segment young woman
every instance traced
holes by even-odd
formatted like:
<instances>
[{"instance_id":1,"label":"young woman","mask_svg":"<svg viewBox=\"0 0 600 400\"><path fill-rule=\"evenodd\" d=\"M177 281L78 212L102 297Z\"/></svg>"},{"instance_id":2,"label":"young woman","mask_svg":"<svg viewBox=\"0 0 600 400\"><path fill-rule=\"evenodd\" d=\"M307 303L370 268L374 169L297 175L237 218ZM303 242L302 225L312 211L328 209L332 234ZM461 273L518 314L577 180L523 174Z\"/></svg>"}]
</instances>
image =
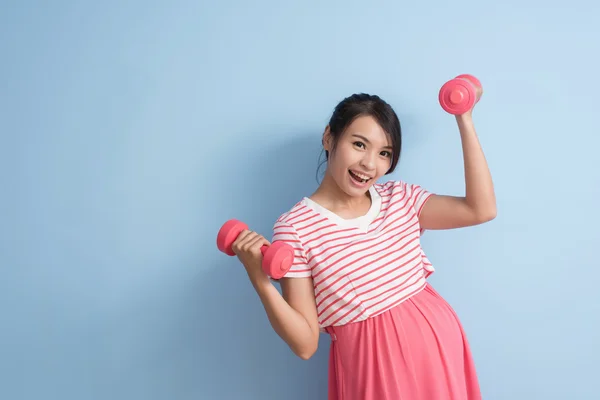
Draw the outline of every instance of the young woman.
<instances>
[{"instance_id":1,"label":"young woman","mask_svg":"<svg viewBox=\"0 0 600 400\"><path fill-rule=\"evenodd\" d=\"M261 268L261 246L270 242L250 230L240 234L233 246L263 304L272 327L297 356L309 359L316 352L320 331L331 334L329 370L329 400L469 400L481 398L475 367L466 337L458 318L452 308L425 280L434 270L419 242L423 230L460 228L484 223L496 217L496 204L492 179L473 124L472 110L456 117L463 148L466 191L462 197L434 194L417 185L394 179L380 184L379 179L395 170L401 152L401 127L396 114L390 106L376 95L356 94L345 99L336 107L322 137L327 163L324 179L316 191L298 202L275 222L273 239L289 242L296 249L294 265L281 281L282 296Z\"/></svg>"}]
</instances>

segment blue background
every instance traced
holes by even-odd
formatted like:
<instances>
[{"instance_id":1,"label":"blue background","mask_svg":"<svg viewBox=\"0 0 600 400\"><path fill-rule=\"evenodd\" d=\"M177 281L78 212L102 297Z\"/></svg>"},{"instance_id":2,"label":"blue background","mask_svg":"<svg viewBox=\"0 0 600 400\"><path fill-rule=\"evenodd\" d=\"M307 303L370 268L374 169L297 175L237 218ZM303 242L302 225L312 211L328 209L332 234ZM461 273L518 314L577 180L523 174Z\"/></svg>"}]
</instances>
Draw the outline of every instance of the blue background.
<instances>
[{"instance_id":1,"label":"blue background","mask_svg":"<svg viewBox=\"0 0 600 400\"><path fill-rule=\"evenodd\" d=\"M462 194L464 185L461 146L455 120L440 109L436 94L444 82L463 72L479 76L486 91L473 116L494 177L498 203L498 219L481 227L425 234L424 246L437 271L430 281L457 310L470 339L485 399L597 399L600 354L599 233L600 186L598 110L600 35L598 2L461 1L400 2L396 1L258 2L226 1L216 3L185 1L42 2L5 0L0 9L0 174L2 194L0 198L0 399L120 400L191 399L326 399L329 338L323 335L318 353L309 361L298 360L272 330L240 264L216 250L215 233L228 218L240 218L269 238L275 218L317 187L321 135L332 110L339 100L354 92L377 93L396 107L404 128L404 153L394 178L417 183L436 193Z\"/></svg>"}]
</instances>

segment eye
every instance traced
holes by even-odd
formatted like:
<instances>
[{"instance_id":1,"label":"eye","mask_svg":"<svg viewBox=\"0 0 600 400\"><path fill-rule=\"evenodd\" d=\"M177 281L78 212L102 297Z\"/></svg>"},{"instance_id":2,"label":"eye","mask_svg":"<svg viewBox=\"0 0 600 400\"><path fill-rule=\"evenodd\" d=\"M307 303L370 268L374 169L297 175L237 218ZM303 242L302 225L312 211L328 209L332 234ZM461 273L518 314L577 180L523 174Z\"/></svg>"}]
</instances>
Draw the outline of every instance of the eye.
<instances>
[{"instance_id":1,"label":"eye","mask_svg":"<svg viewBox=\"0 0 600 400\"><path fill-rule=\"evenodd\" d=\"M364 149L364 143L360 142L361 141L357 141L353 143L355 144L354 145L359 147L363 147Z\"/></svg>"},{"instance_id":2,"label":"eye","mask_svg":"<svg viewBox=\"0 0 600 400\"><path fill-rule=\"evenodd\" d=\"M391 157L391 153L387 151L383 151L381 154L385 157Z\"/></svg>"}]
</instances>

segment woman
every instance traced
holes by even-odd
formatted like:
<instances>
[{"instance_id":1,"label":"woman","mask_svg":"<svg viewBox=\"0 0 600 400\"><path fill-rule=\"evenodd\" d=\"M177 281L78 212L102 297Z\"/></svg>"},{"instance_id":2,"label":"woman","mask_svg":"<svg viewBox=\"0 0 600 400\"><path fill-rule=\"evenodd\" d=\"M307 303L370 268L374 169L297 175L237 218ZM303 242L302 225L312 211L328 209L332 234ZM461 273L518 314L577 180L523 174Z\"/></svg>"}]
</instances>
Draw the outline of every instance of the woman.
<instances>
[{"instance_id":1,"label":"woman","mask_svg":"<svg viewBox=\"0 0 600 400\"><path fill-rule=\"evenodd\" d=\"M417 185L400 180L377 183L380 178L394 171L401 152L401 130L398 118L391 106L377 96L358 94L344 99L335 109L322 137L327 164L323 181L311 196L303 198L276 221L272 240L286 241L295 248L294 265L280 281L282 291L281 295L261 268L261 246L270 242L250 230L240 234L233 246L263 304L272 327L297 356L309 359L316 352L320 332L330 333L332 341L329 365L329 400L411 400L480 399L481 395L472 357L466 337L454 311L426 280L434 269L420 246L420 236L424 230L457 228L482 224L496 217L496 203L491 176L474 127L471 110L456 117L464 154L466 193L461 197L434 194Z\"/></svg>"}]
</instances>

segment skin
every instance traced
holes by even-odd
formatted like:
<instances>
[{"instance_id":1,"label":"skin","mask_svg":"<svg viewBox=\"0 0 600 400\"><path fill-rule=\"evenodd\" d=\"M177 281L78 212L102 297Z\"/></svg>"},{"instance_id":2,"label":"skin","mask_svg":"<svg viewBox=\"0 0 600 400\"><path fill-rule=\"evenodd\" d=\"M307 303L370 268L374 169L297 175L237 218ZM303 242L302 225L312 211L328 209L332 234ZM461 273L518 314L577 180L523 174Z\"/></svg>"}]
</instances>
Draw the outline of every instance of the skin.
<instances>
[{"instance_id":1,"label":"skin","mask_svg":"<svg viewBox=\"0 0 600 400\"><path fill-rule=\"evenodd\" d=\"M391 163L391 144L387 135L372 117L360 117L355 120L343 134L333 152L329 126L325 130L323 137L324 148L330 151L330 157L324 179L311 198L326 208L345 218L353 218L366 214L371 204L368 188L385 174ZM233 250L241 261L263 305L272 327L298 357L309 360L318 348L319 331L312 278L284 278L280 280L282 295L261 268L262 257L260 246L271 243L262 236L252 231L243 231L233 245ZM478 139L470 110L466 114L455 116L462 143L465 177L465 196L433 195L425 204L420 215L421 228L430 230L451 229L478 225L494 219L496 215L496 201L492 179L486 160ZM349 169L367 174L372 177L367 187L359 189L350 184Z\"/></svg>"}]
</instances>

